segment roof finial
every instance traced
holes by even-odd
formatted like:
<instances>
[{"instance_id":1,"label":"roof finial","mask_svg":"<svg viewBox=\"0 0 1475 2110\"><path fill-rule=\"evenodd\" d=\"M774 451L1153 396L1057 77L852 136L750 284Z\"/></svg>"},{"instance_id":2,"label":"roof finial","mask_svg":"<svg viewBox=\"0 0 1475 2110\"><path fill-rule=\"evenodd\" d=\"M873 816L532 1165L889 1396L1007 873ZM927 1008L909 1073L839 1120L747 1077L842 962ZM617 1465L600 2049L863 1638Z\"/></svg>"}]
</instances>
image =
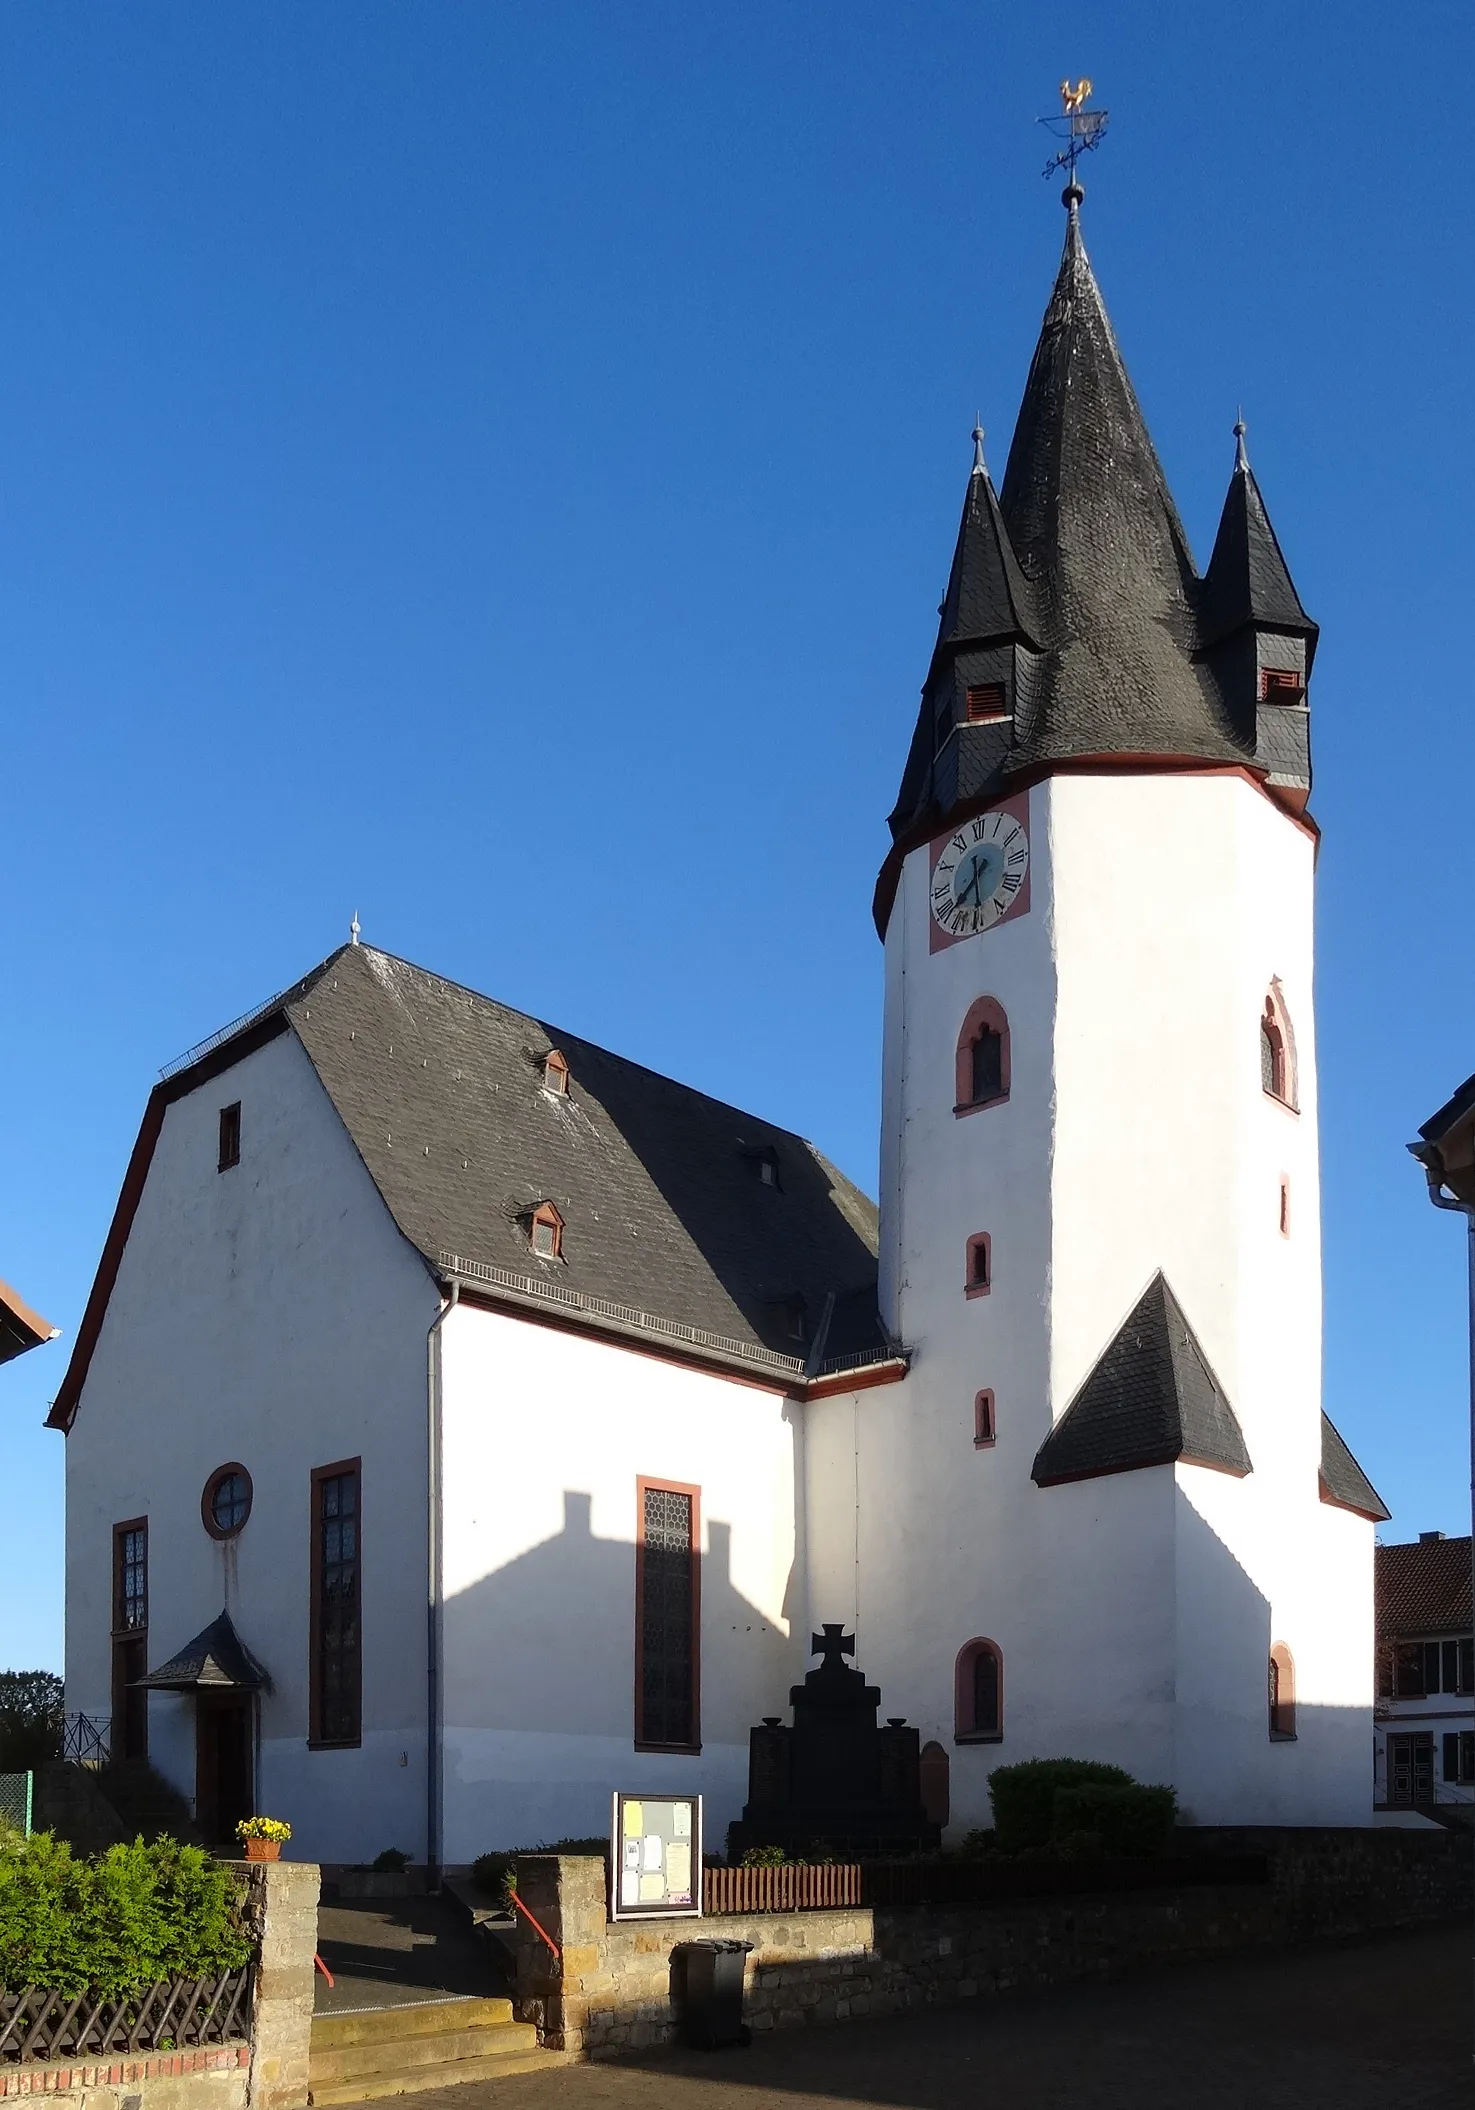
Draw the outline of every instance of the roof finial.
<instances>
[{"instance_id":1,"label":"roof finial","mask_svg":"<svg viewBox=\"0 0 1475 2110\"><path fill-rule=\"evenodd\" d=\"M350 924L350 944L355 947L359 946L361 926L356 911L355 911Z\"/></svg>"},{"instance_id":2,"label":"roof finial","mask_svg":"<svg viewBox=\"0 0 1475 2110\"><path fill-rule=\"evenodd\" d=\"M1076 218L1085 192L1077 177L1077 165L1082 154L1095 149L1105 135L1109 115L1108 111L1086 107L1094 84L1084 76L1073 85L1067 79L1060 83L1062 114L1037 120L1067 142L1047 163L1044 172L1047 179L1063 168L1067 179L1062 200L1073 222Z\"/></svg>"},{"instance_id":3,"label":"roof finial","mask_svg":"<svg viewBox=\"0 0 1475 2110\"><path fill-rule=\"evenodd\" d=\"M1242 404L1237 411L1237 417L1233 429L1236 440L1236 455L1235 464L1236 470L1248 470L1249 466L1245 441L1247 427L1243 417Z\"/></svg>"},{"instance_id":4,"label":"roof finial","mask_svg":"<svg viewBox=\"0 0 1475 2110\"><path fill-rule=\"evenodd\" d=\"M972 473L978 475L987 473L984 452L985 431L981 423L981 413L976 413L976 421L971 435L974 445L974 459Z\"/></svg>"}]
</instances>

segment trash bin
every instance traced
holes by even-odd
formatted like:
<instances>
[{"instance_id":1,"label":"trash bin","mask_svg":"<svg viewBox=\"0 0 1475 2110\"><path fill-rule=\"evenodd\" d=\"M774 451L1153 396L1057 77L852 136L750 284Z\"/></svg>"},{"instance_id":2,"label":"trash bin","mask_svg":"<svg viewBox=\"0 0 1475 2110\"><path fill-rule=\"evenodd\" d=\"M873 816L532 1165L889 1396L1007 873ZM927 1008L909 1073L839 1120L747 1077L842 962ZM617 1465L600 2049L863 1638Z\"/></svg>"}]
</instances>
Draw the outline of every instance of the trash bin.
<instances>
[{"instance_id":1,"label":"trash bin","mask_svg":"<svg viewBox=\"0 0 1475 2110\"><path fill-rule=\"evenodd\" d=\"M681 2022L684 2041L695 2048L710 2049L747 2045L752 2035L742 2019L745 1959L753 1944L739 1940L703 1939L680 1945Z\"/></svg>"}]
</instances>

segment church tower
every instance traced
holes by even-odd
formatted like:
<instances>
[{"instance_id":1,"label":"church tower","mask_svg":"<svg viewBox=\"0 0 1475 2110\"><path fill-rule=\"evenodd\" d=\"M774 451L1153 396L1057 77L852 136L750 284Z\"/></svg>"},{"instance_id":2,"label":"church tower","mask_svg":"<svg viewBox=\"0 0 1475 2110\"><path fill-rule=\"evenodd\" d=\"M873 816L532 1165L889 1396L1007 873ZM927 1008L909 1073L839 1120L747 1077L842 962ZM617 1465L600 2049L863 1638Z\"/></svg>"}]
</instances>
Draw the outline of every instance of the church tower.
<instances>
[{"instance_id":1,"label":"church tower","mask_svg":"<svg viewBox=\"0 0 1475 2110\"><path fill-rule=\"evenodd\" d=\"M997 495L981 434L874 909L886 950L880 1289L883 1322L912 1358L906 1383L809 1422L816 1602L853 1610L866 1673L950 1752L954 1825L987 1824L987 1773L1010 1759L1065 1755L1106 1759L1174 1787L1195 1821L1364 1823L1371 1817L1372 1519L1386 1513L1320 1409L1321 1316L1308 683L1317 634L1297 595L1237 431L1237 456L1208 572L1200 578L1118 348L1081 236L1081 190L1071 183L1065 246Z\"/></svg>"}]
</instances>

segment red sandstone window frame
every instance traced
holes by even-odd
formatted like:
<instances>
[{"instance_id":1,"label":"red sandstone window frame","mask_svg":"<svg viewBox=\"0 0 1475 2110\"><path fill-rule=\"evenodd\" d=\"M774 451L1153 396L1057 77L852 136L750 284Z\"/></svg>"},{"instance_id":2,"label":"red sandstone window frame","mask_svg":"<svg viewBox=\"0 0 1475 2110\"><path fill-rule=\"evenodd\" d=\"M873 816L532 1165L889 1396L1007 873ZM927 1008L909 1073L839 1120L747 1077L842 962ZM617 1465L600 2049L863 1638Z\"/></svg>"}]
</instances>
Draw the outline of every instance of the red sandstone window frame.
<instances>
[{"instance_id":1,"label":"red sandstone window frame","mask_svg":"<svg viewBox=\"0 0 1475 2110\"><path fill-rule=\"evenodd\" d=\"M640 1475L636 1481L636 1500L633 1740L635 1750L694 1755L701 1753L701 1486L679 1482L668 1478ZM646 1590L646 1498L649 1491L686 1496L690 1501L690 1660L691 1666L690 1737L687 1741L661 1741L646 1735L644 1671L645 1600Z\"/></svg>"},{"instance_id":2,"label":"red sandstone window frame","mask_svg":"<svg viewBox=\"0 0 1475 2110\"><path fill-rule=\"evenodd\" d=\"M529 1244L536 1257L543 1259L563 1260L562 1242L565 1222L557 1208L551 1201L544 1201L531 1212L528 1221ZM551 1251L540 1250L538 1243L539 1229L552 1231Z\"/></svg>"},{"instance_id":3,"label":"red sandstone window frame","mask_svg":"<svg viewBox=\"0 0 1475 2110\"><path fill-rule=\"evenodd\" d=\"M1270 1741L1294 1741L1297 1737L1294 1659L1285 1643L1277 1642L1271 1646L1268 1662L1268 1728Z\"/></svg>"},{"instance_id":4,"label":"red sandstone window frame","mask_svg":"<svg viewBox=\"0 0 1475 2110\"><path fill-rule=\"evenodd\" d=\"M236 1101L219 1108L217 1172L223 1172L239 1165L241 1152L241 1101Z\"/></svg>"},{"instance_id":5,"label":"red sandstone window frame","mask_svg":"<svg viewBox=\"0 0 1475 2110\"><path fill-rule=\"evenodd\" d=\"M992 1448L996 1440L996 1407L995 1394L991 1388L982 1388L974 1396L974 1449Z\"/></svg>"},{"instance_id":6,"label":"red sandstone window frame","mask_svg":"<svg viewBox=\"0 0 1475 2110\"><path fill-rule=\"evenodd\" d=\"M1265 997L1259 1023L1261 1079L1264 1095L1293 1112L1298 1112L1297 1077L1294 1037L1279 981L1273 981Z\"/></svg>"},{"instance_id":7,"label":"red sandstone window frame","mask_svg":"<svg viewBox=\"0 0 1475 2110\"><path fill-rule=\"evenodd\" d=\"M310 1469L310 1534L311 1566L310 1583L309 1714L308 1749L355 1749L362 1745L363 1685L363 1485L362 1458L357 1456ZM351 1476L354 1483L354 1647L352 1653L353 1690L351 1711L353 1726L351 1733L327 1737L323 1732L322 1690L327 1638L324 1580L324 1521L322 1513L322 1482Z\"/></svg>"},{"instance_id":8,"label":"red sandstone window frame","mask_svg":"<svg viewBox=\"0 0 1475 2110\"><path fill-rule=\"evenodd\" d=\"M559 1049L550 1049L544 1058L543 1067L543 1088L554 1095L567 1096L569 1089L570 1065Z\"/></svg>"},{"instance_id":9,"label":"red sandstone window frame","mask_svg":"<svg viewBox=\"0 0 1475 2110\"><path fill-rule=\"evenodd\" d=\"M1290 1181L1288 1175L1281 1175L1279 1183L1279 1231L1282 1236L1288 1238L1291 1234Z\"/></svg>"},{"instance_id":10,"label":"red sandstone window frame","mask_svg":"<svg viewBox=\"0 0 1475 2110\"><path fill-rule=\"evenodd\" d=\"M201 1516L206 1533L219 1542L237 1537L249 1519L254 1499L254 1489L251 1475L246 1467L238 1461L231 1461L216 1468L206 1481L201 1498ZM238 1476L244 1484L244 1512L239 1522L229 1527L221 1527L214 1514L215 1497L222 1485L231 1476Z\"/></svg>"},{"instance_id":11,"label":"red sandstone window frame","mask_svg":"<svg viewBox=\"0 0 1475 2110\"><path fill-rule=\"evenodd\" d=\"M979 1232L970 1236L967 1241L965 1255L965 1294L969 1299L990 1295L993 1285L992 1244L990 1232Z\"/></svg>"},{"instance_id":12,"label":"red sandstone window frame","mask_svg":"<svg viewBox=\"0 0 1475 2110\"><path fill-rule=\"evenodd\" d=\"M988 1637L975 1637L963 1645L958 1654L955 1665L955 1712L954 1741L958 1743L1001 1743L1004 1735L1004 1659L1001 1647ZM991 1657L995 1667L995 1705L993 1726L981 1728L977 1725L977 1694L976 1665L981 1657Z\"/></svg>"},{"instance_id":13,"label":"red sandstone window frame","mask_svg":"<svg viewBox=\"0 0 1475 2110\"><path fill-rule=\"evenodd\" d=\"M960 1118L1004 1103L1009 1099L1011 1084L1011 1048L1008 1018L1003 1006L992 995L983 995L974 1001L965 1016L957 1040L955 1060L955 1116ZM985 1031L994 1032L1000 1039L1000 1090L987 1098L974 1098L974 1047Z\"/></svg>"}]
</instances>

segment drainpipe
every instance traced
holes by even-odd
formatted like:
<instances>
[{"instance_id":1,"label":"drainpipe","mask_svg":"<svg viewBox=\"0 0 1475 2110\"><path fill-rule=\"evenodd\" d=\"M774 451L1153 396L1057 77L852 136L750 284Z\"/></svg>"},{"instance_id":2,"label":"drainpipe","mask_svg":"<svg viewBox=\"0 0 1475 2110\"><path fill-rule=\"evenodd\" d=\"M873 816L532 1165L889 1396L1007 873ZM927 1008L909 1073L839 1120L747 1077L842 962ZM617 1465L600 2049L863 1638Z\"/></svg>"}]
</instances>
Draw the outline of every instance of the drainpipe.
<instances>
[{"instance_id":1,"label":"drainpipe","mask_svg":"<svg viewBox=\"0 0 1475 2110\"><path fill-rule=\"evenodd\" d=\"M1467 1240L1467 1290L1469 1337L1469 1395L1471 1470L1472 1588L1472 1603L1475 1603L1475 1201L1467 1201L1445 1190L1443 1158L1435 1145L1420 1143L1408 1146L1424 1167L1430 1202L1438 1208L1463 1214L1466 1218Z\"/></svg>"},{"instance_id":2,"label":"drainpipe","mask_svg":"<svg viewBox=\"0 0 1475 2110\"><path fill-rule=\"evenodd\" d=\"M428 1884L438 1889L441 1854L441 1776L442 1772L440 1642L441 1510L440 1499L441 1457L442 1327L459 1300L459 1282L453 1279L447 1284L445 1297L427 1333L427 1608L426 1853Z\"/></svg>"}]
</instances>

